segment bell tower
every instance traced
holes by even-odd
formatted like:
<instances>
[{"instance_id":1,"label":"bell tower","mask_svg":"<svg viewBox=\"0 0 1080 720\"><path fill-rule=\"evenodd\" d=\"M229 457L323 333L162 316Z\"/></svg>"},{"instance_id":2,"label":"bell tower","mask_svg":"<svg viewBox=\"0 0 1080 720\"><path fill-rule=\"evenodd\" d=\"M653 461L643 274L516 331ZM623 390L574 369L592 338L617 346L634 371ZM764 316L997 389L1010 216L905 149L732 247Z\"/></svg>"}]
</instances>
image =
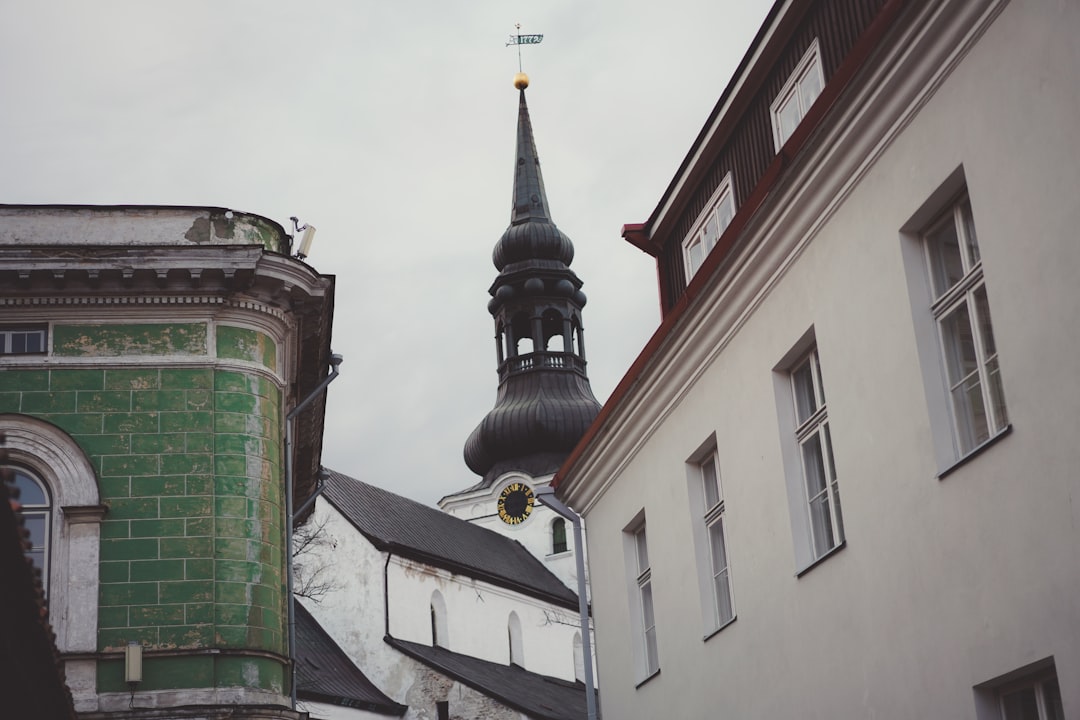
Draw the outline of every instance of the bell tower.
<instances>
[{"instance_id":1,"label":"bell tower","mask_svg":"<svg viewBox=\"0 0 1080 720\"><path fill-rule=\"evenodd\" d=\"M494 319L498 381L497 401L466 441L463 455L469 468L484 479L479 486L490 486L497 477L514 470L536 477L555 472L601 409L587 378L582 310L586 303L581 281L570 268L574 253L573 244L551 219L525 95L528 77L519 72L514 83L520 94L511 223L494 247L492 259L498 274L489 290L492 297L487 307Z\"/></svg>"}]
</instances>

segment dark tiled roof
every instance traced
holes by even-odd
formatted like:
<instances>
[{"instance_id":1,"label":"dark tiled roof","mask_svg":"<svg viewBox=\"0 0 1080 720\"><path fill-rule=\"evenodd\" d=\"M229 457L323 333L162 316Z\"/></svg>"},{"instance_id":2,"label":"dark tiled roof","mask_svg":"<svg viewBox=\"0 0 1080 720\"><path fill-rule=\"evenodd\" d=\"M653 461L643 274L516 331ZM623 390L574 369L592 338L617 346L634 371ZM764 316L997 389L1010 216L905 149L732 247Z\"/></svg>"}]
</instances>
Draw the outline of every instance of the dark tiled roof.
<instances>
[{"instance_id":1,"label":"dark tiled roof","mask_svg":"<svg viewBox=\"0 0 1080 720\"><path fill-rule=\"evenodd\" d=\"M585 685L529 672L516 665L503 665L452 652L444 648L428 646L387 637L385 642L427 666L533 718L541 720L577 720L587 715Z\"/></svg>"},{"instance_id":2,"label":"dark tiled roof","mask_svg":"<svg viewBox=\"0 0 1080 720\"><path fill-rule=\"evenodd\" d=\"M578 609L577 596L518 542L430 507L333 471L329 471L324 496L377 548L516 591L574 610Z\"/></svg>"},{"instance_id":3,"label":"dark tiled roof","mask_svg":"<svg viewBox=\"0 0 1080 720\"><path fill-rule=\"evenodd\" d=\"M296 667L297 697L304 699L360 709L386 715L401 716L408 710L407 706L398 704L379 690L348 657L305 608L298 603L296 607L296 626L297 648Z\"/></svg>"}]
</instances>

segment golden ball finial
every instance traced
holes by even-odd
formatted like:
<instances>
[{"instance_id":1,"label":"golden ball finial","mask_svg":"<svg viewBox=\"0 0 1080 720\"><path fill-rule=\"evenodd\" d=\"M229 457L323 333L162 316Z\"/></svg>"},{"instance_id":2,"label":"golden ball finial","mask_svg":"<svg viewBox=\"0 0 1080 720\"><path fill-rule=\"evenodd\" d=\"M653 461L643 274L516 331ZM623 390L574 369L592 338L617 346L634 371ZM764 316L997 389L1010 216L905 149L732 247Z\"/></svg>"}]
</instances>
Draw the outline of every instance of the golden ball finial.
<instances>
[{"instance_id":1,"label":"golden ball finial","mask_svg":"<svg viewBox=\"0 0 1080 720\"><path fill-rule=\"evenodd\" d=\"M517 72L514 77L514 87L519 90L523 90L529 86L529 79L527 75L523 72Z\"/></svg>"}]
</instances>

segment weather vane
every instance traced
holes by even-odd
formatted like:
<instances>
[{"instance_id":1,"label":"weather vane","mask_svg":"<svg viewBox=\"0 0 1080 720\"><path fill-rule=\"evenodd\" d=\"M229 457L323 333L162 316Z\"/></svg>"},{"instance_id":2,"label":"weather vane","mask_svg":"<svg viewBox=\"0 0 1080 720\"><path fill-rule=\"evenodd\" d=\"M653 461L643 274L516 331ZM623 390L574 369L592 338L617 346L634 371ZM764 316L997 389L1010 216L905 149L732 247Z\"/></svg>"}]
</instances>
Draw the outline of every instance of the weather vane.
<instances>
[{"instance_id":1,"label":"weather vane","mask_svg":"<svg viewBox=\"0 0 1080 720\"><path fill-rule=\"evenodd\" d=\"M505 46L517 46L519 62L519 73L523 72L522 63L521 46L526 45L539 44L543 39L543 34L520 34L521 25L519 23L515 25L518 33L510 36L509 40Z\"/></svg>"}]
</instances>

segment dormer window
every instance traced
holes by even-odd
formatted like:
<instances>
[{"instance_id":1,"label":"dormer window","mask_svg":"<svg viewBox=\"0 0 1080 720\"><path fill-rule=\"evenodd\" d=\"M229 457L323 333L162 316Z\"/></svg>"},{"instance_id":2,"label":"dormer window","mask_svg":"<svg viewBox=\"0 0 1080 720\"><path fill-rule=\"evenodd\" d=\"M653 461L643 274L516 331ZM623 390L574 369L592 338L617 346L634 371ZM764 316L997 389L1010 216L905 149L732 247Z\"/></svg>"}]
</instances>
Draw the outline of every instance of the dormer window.
<instances>
[{"instance_id":1,"label":"dormer window","mask_svg":"<svg viewBox=\"0 0 1080 720\"><path fill-rule=\"evenodd\" d=\"M732 176L729 172L719 186L689 235L683 244L687 283L692 279L731 221L735 213L735 205L732 184Z\"/></svg>"},{"instance_id":2,"label":"dormer window","mask_svg":"<svg viewBox=\"0 0 1080 720\"><path fill-rule=\"evenodd\" d=\"M815 39L771 106L775 147L778 152L798 126L824 87L824 79L819 44Z\"/></svg>"}]
</instances>

